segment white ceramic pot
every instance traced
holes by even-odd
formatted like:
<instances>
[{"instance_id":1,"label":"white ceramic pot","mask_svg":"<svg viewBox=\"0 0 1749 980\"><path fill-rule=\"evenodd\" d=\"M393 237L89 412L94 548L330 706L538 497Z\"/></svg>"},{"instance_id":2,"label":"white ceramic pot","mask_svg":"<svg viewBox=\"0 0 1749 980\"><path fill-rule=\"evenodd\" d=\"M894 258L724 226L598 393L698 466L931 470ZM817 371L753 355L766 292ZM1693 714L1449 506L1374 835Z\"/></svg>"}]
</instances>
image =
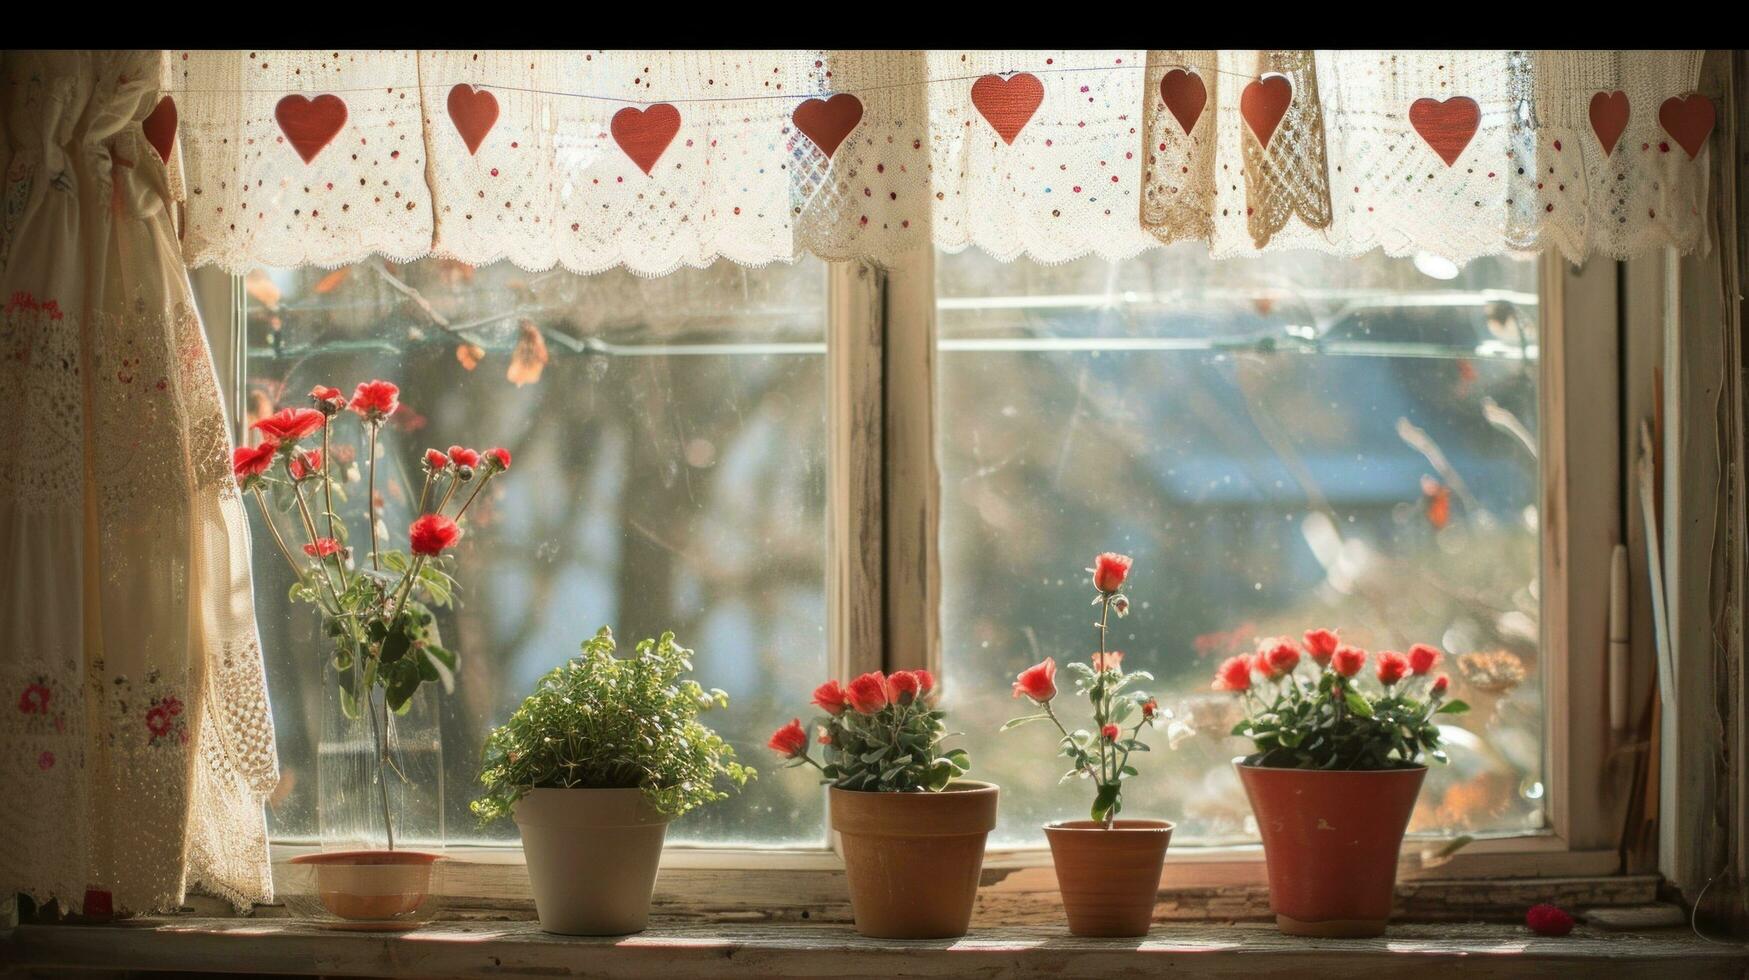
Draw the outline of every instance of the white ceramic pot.
<instances>
[{"instance_id":1,"label":"white ceramic pot","mask_svg":"<svg viewBox=\"0 0 1749 980\"><path fill-rule=\"evenodd\" d=\"M514 805L513 818L519 827L541 928L548 932L570 935L624 935L645 929L649 908L669 818L649 806L638 789L538 789L531 790Z\"/></svg>"}]
</instances>

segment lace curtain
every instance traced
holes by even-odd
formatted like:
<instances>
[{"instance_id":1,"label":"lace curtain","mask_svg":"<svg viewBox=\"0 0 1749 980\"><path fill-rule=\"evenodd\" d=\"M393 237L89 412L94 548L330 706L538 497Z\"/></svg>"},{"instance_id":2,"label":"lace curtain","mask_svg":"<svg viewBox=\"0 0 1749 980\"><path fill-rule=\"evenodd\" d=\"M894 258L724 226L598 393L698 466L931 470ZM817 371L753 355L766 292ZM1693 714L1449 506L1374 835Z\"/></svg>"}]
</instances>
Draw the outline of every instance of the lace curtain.
<instances>
[{"instance_id":1,"label":"lace curtain","mask_svg":"<svg viewBox=\"0 0 1749 980\"><path fill-rule=\"evenodd\" d=\"M228 464L229 440L210 355L195 311L171 214L175 206L166 165L140 125L159 100L161 53L9 52L0 57L0 172L4 172L0 241L0 402L6 406L0 485L0 840L0 894L24 893L74 912L142 912L176 907L194 887L244 905L271 897L263 802L278 775L250 585L245 522Z\"/></svg>"},{"instance_id":2,"label":"lace curtain","mask_svg":"<svg viewBox=\"0 0 1749 980\"><path fill-rule=\"evenodd\" d=\"M1285 248L1434 254L1460 263L1485 254L1552 247L1573 260L1672 245L1685 252L1705 246L1706 149L1715 107L1696 88L1702 52L1316 51L423 52L185 51L167 57L163 113L180 128L178 186L187 203L186 259L239 272L257 264L337 266L376 252L401 261L427 255L589 272L619 265L650 276L724 257L747 265L814 255L890 262L908 248L977 246L998 257L1060 262L1088 253L1120 258L1165 242L1202 240L1217 258Z\"/></svg>"}]
</instances>

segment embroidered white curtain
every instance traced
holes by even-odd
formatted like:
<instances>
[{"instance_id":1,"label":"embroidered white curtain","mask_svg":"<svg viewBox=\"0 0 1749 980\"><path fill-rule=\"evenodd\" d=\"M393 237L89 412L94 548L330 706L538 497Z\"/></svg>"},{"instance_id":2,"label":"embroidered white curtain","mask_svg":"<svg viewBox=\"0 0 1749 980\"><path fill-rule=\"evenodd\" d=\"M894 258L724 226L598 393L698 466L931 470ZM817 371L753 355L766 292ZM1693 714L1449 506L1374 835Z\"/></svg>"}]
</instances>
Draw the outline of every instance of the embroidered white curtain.
<instances>
[{"instance_id":1,"label":"embroidered white curtain","mask_svg":"<svg viewBox=\"0 0 1749 980\"><path fill-rule=\"evenodd\" d=\"M1314 51L426 52L183 51L166 59L166 114L180 120L180 188L187 202L186 255L192 265L339 265L375 252L403 260L428 255L589 272L620 265L651 276L724 257L749 265L805 254L890 262L903 250L930 244L1059 262L1089 253L1121 258L1155 244L1200 239L1219 258L1282 248L1434 254L1459 262L1495 252L1553 247L1572 260L1659 247L1702 248L1712 102L1695 92L1702 52Z\"/></svg>"},{"instance_id":2,"label":"embroidered white curtain","mask_svg":"<svg viewBox=\"0 0 1749 980\"><path fill-rule=\"evenodd\" d=\"M194 887L244 905L271 896L263 803L278 777L249 577L247 528L230 470L228 436L209 351L195 311L171 214L175 206L164 161L147 143L140 124L158 101L162 53L8 52L0 56L0 161L4 191L0 232L0 403L6 406L0 454L0 834L0 894L25 893L75 912L141 912L176 907Z\"/></svg>"}]
</instances>

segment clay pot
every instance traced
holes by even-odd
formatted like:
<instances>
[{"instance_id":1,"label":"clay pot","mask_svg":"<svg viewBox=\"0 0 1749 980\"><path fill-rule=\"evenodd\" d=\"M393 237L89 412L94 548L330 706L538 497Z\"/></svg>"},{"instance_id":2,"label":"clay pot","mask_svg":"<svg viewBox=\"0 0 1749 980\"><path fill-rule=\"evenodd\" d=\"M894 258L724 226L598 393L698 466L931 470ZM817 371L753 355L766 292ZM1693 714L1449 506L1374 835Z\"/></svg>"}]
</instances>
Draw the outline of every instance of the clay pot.
<instances>
[{"instance_id":1,"label":"clay pot","mask_svg":"<svg viewBox=\"0 0 1749 980\"><path fill-rule=\"evenodd\" d=\"M998 787L981 781L956 781L940 792L877 792L830 789L830 824L840 835L856 930L864 936L894 939L956 938L967 933L980 875L986 837L996 824Z\"/></svg>"},{"instance_id":2,"label":"clay pot","mask_svg":"<svg viewBox=\"0 0 1749 980\"><path fill-rule=\"evenodd\" d=\"M419 911L429 897L432 865L440 857L434 854L410 851L364 850L300 855L291 859L292 864L313 866L316 891L324 908L342 919L364 922L405 919Z\"/></svg>"},{"instance_id":3,"label":"clay pot","mask_svg":"<svg viewBox=\"0 0 1749 980\"><path fill-rule=\"evenodd\" d=\"M1402 840L1427 768L1372 771L1323 771L1255 767L1236 764L1256 816L1265 851L1271 907L1283 934L1319 937L1367 937L1383 935L1391 913L1397 864Z\"/></svg>"},{"instance_id":4,"label":"clay pot","mask_svg":"<svg viewBox=\"0 0 1749 980\"><path fill-rule=\"evenodd\" d=\"M1119 819L1109 828L1093 820L1059 821L1045 826L1070 931L1079 937L1138 937L1146 935L1151 925L1166 851L1175 825L1165 820Z\"/></svg>"},{"instance_id":5,"label":"clay pot","mask_svg":"<svg viewBox=\"0 0 1749 980\"><path fill-rule=\"evenodd\" d=\"M543 931L568 935L622 935L645 930L669 818L650 806L639 789L563 789L539 788L530 791L514 804L512 816L519 827L539 921Z\"/></svg>"}]
</instances>

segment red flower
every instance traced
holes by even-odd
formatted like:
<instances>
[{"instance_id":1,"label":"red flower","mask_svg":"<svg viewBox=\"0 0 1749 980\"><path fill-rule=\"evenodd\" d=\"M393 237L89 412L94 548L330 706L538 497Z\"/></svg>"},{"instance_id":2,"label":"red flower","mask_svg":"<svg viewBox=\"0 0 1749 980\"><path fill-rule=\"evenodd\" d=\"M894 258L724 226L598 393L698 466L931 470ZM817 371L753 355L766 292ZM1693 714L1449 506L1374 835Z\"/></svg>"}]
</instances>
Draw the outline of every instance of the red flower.
<instances>
[{"instance_id":1,"label":"red flower","mask_svg":"<svg viewBox=\"0 0 1749 980\"><path fill-rule=\"evenodd\" d=\"M854 710L862 714L875 714L887 705L889 693L886 679L879 671L862 674L853 680L846 689L846 699Z\"/></svg>"},{"instance_id":2,"label":"red flower","mask_svg":"<svg viewBox=\"0 0 1749 980\"><path fill-rule=\"evenodd\" d=\"M1096 652L1091 655L1091 662L1096 671L1118 670L1125 654L1119 651L1110 651L1105 653Z\"/></svg>"},{"instance_id":3,"label":"red flower","mask_svg":"<svg viewBox=\"0 0 1749 980\"><path fill-rule=\"evenodd\" d=\"M1115 553L1107 552L1097 556L1095 566L1093 570L1095 587L1102 593L1115 593L1121 588L1133 564L1131 557Z\"/></svg>"},{"instance_id":4,"label":"red flower","mask_svg":"<svg viewBox=\"0 0 1749 980\"><path fill-rule=\"evenodd\" d=\"M307 477L315 475L321 471L323 463L323 458L320 450L310 450L296 455L291 459L288 468L293 480L301 481Z\"/></svg>"},{"instance_id":5,"label":"red flower","mask_svg":"<svg viewBox=\"0 0 1749 980\"><path fill-rule=\"evenodd\" d=\"M309 397L318 410L327 416L332 416L346 407L346 399L340 390L333 387L318 385L311 389Z\"/></svg>"},{"instance_id":6,"label":"red flower","mask_svg":"<svg viewBox=\"0 0 1749 980\"><path fill-rule=\"evenodd\" d=\"M922 694L922 686L920 680L913 671L896 671L888 677L888 697L894 704L909 705Z\"/></svg>"},{"instance_id":7,"label":"red flower","mask_svg":"<svg viewBox=\"0 0 1749 980\"><path fill-rule=\"evenodd\" d=\"M810 739L798 720L793 718L791 722L775 731L768 741L768 747L786 758L795 758L805 754Z\"/></svg>"},{"instance_id":8,"label":"red flower","mask_svg":"<svg viewBox=\"0 0 1749 980\"><path fill-rule=\"evenodd\" d=\"M271 439L284 443L293 443L321 429L326 423L326 415L314 409L294 408L285 408L254 423L252 427Z\"/></svg>"},{"instance_id":9,"label":"red flower","mask_svg":"<svg viewBox=\"0 0 1749 980\"><path fill-rule=\"evenodd\" d=\"M271 438L255 446L240 446L233 450L233 475L240 482L246 482L252 477L257 477L267 472L271 466L279 444Z\"/></svg>"},{"instance_id":10,"label":"red flower","mask_svg":"<svg viewBox=\"0 0 1749 980\"><path fill-rule=\"evenodd\" d=\"M1526 912L1526 926L1539 935L1553 937L1560 937L1568 935L1574 927L1574 919L1569 913L1554 905L1545 903L1533 906Z\"/></svg>"},{"instance_id":11,"label":"red flower","mask_svg":"<svg viewBox=\"0 0 1749 980\"><path fill-rule=\"evenodd\" d=\"M918 669L912 672L918 677L921 687L921 695L928 696L936 689L936 681L931 672L924 669Z\"/></svg>"},{"instance_id":12,"label":"red flower","mask_svg":"<svg viewBox=\"0 0 1749 980\"><path fill-rule=\"evenodd\" d=\"M1306 631L1303 637L1306 648L1312 658L1321 667L1327 666L1339 644L1337 631L1325 628L1318 628Z\"/></svg>"},{"instance_id":13,"label":"red flower","mask_svg":"<svg viewBox=\"0 0 1749 980\"><path fill-rule=\"evenodd\" d=\"M358 384L348 408L371 422L378 422L395 413L399 406L398 398L399 388L394 384L380 379Z\"/></svg>"},{"instance_id":14,"label":"red flower","mask_svg":"<svg viewBox=\"0 0 1749 980\"><path fill-rule=\"evenodd\" d=\"M1144 719L1151 719L1158 713L1159 709L1157 699L1151 698L1141 704Z\"/></svg>"},{"instance_id":15,"label":"red flower","mask_svg":"<svg viewBox=\"0 0 1749 980\"><path fill-rule=\"evenodd\" d=\"M1013 697L1017 698L1024 695L1040 705L1050 702L1058 694L1054 679L1057 668L1053 658L1048 658L1020 673L1013 684Z\"/></svg>"},{"instance_id":16,"label":"red flower","mask_svg":"<svg viewBox=\"0 0 1749 980\"><path fill-rule=\"evenodd\" d=\"M829 680L815 689L811 702L828 713L835 716L840 714L849 707L847 694L843 686L835 680Z\"/></svg>"},{"instance_id":17,"label":"red flower","mask_svg":"<svg viewBox=\"0 0 1749 980\"><path fill-rule=\"evenodd\" d=\"M480 455L477 451L460 446L450 446L447 452L448 458L458 466L478 467L480 460Z\"/></svg>"},{"instance_id":18,"label":"red flower","mask_svg":"<svg viewBox=\"0 0 1749 980\"><path fill-rule=\"evenodd\" d=\"M1332 655L1331 665L1338 674L1345 677L1354 677L1364 666L1367 654L1364 650L1350 646L1344 645L1338 647Z\"/></svg>"},{"instance_id":19,"label":"red flower","mask_svg":"<svg viewBox=\"0 0 1749 980\"><path fill-rule=\"evenodd\" d=\"M324 558L335 554L340 548L340 544L336 539L329 537L319 537L314 542L303 545L303 552L312 557Z\"/></svg>"},{"instance_id":20,"label":"red flower","mask_svg":"<svg viewBox=\"0 0 1749 980\"><path fill-rule=\"evenodd\" d=\"M409 527L410 546L415 554L431 557L454 545L459 539L462 533L453 520L440 514L427 513L414 520Z\"/></svg>"},{"instance_id":21,"label":"red flower","mask_svg":"<svg viewBox=\"0 0 1749 980\"><path fill-rule=\"evenodd\" d=\"M495 447L485 451L484 455L488 468L495 472L508 470L511 465L511 454L508 450L501 447Z\"/></svg>"},{"instance_id":22,"label":"red flower","mask_svg":"<svg viewBox=\"0 0 1749 980\"><path fill-rule=\"evenodd\" d=\"M1406 675L1409 669L1409 659L1402 654L1394 651L1383 651L1378 654L1378 661L1376 669L1378 681L1387 686L1394 685Z\"/></svg>"},{"instance_id":23,"label":"red flower","mask_svg":"<svg viewBox=\"0 0 1749 980\"><path fill-rule=\"evenodd\" d=\"M51 690L46 686L39 683L28 683L21 693L18 705L21 712L27 714L47 714L49 703L51 699Z\"/></svg>"},{"instance_id":24,"label":"red flower","mask_svg":"<svg viewBox=\"0 0 1749 980\"><path fill-rule=\"evenodd\" d=\"M1430 695L1435 698L1443 696L1449 688L1449 676L1442 674L1436 677L1430 688Z\"/></svg>"},{"instance_id":25,"label":"red flower","mask_svg":"<svg viewBox=\"0 0 1749 980\"><path fill-rule=\"evenodd\" d=\"M1408 653L1408 661L1411 672L1418 676L1427 674L1436 666L1441 656L1440 650L1427 644L1413 644Z\"/></svg>"},{"instance_id":26,"label":"red flower","mask_svg":"<svg viewBox=\"0 0 1749 980\"><path fill-rule=\"evenodd\" d=\"M429 448L424 455L424 464L427 469L434 473L445 469L449 463L449 458L442 452L434 448Z\"/></svg>"},{"instance_id":27,"label":"red flower","mask_svg":"<svg viewBox=\"0 0 1749 980\"><path fill-rule=\"evenodd\" d=\"M1102 729L1102 734L1106 740L1114 742L1118 739L1120 732L1119 727L1113 723L1107 723Z\"/></svg>"},{"instance_id":28,"label":"red flower","mask_svg":"<svg viewBox=\"0 0 1749 980\"><path fill-rule=\"evenodd\" d=\"M1228 659L1219 666L1213 686L1213 690L1239 692L1248 690L1251 686L1252 658L1241 654Z\"/></svg>"},{"instance_id":29,"label":"red flower","mask_svg":"<svg viewBox=\"0 0 1749 980\"><path fill-rule=\"evenodd\" d=\"M1291 673L1297 666L1301 658L1299 647L1290 638L1280 637L1261 646L1256 657L1256 667L1259 672L1272 679Z\"/></svg>"}]
</instances>

